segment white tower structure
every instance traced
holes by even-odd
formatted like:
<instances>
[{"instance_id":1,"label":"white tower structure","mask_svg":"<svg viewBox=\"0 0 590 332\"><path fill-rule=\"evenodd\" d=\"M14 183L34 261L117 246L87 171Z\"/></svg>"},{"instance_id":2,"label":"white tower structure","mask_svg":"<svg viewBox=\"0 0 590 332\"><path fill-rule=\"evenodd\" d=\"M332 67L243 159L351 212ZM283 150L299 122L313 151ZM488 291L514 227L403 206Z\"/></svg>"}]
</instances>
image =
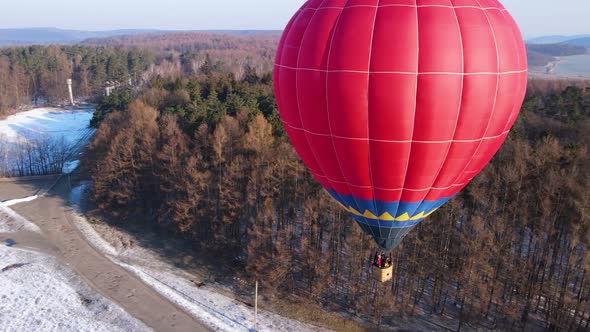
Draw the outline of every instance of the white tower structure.
<instances>
[{"instance_id":1,"label":"white tower structure","mask_svg":"<svg viewBox=\"0 0 590 332\"><path fill-rule=\"evenodd\" d=\"M67 79L67 82L69 91L70 101L72 106L75 106L73 95L72 84L72 79Z\"/></svg>"}]
</instances>

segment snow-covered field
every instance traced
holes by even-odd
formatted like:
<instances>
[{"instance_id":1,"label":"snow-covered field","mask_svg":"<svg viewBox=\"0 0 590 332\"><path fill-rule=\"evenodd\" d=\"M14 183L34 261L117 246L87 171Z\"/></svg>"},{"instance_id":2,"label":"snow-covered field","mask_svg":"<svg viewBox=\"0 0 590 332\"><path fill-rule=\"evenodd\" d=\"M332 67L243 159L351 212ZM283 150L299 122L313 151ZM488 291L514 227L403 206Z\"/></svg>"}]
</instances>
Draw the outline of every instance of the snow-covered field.
<instances>
[{"instance_id":1,"label":"snow-covered field","mask_svg":"<svg viewBox=\"0 0 590 332\"><path fill-rule=\"evenodd\" d=\"M59 264L55 258L41 253L11 246L14 242L7 240L6 243L0 243L0 331L150 331L145 325L128 314L118 306L89 288L74 272ZM8 201L0 204L0 232L6 237L10 237L10 233L24 231L41 232L38 227L12 210L8 206L29 201L37 197L33 197Z\"/></svg>"},{"instance_id":2,"label":"snow-covered field","mask_svg":"<svg viewBox=\"0 0 590 332\"><path fill-rule=\"evenodd\" d=\"M67 144L72 144L77 142L88 134L92 130L87 127L95 109L85 108L81 109L65 110L53 108L38 108L30 111L18 113L0 121L0 133L4 135L4 138L10 142L15 142L23 138L27 139L32 137L41 136L49 137L61 140L62 136Z\"/></svg>"},{"instance_id":3,"label":"snow-covered field","mask_svg":"<svg viewBox=\"0 0 590 332\"><path fill-rule=\"evenodd\" d=\"M0 247L0 330L7 331L150 331L145 325L128 314L122 309L92 290L74 273L61 265L52 257L31 251L5 246L3 243Z\"/></svg>"},{"instance_id":4,"label":"snow-covered field","mask_svg":"<svg viewBox=\"0 0 590 332\"><path fill-rule=\"evenodd\" d=\"M19 176L34 175L61 172L68 173L77 167L78 149L88 141L94 130L88 127L94 111L93 107L68 110L52 108L40 108L29 111L18 113L0 121L0 175L11 176Z\"/></svg>"},{"instance_id":5,"label":"snow-covered field","mask_svg":"<svg viewBox=\"0 0 590 332\"><path fill-rule=\"evenodd\" d=\"M136 245L125 245L110 243L102 237L84 217L78 213L72 218L75 224L93 246L107 256L114 262L132 272L162 295L182 308L189 314L208 325L212 330L221 331L248 331L254 327L254 310L243 303L219 293L218 285L206 285L199 287L184 273L173 265L163 260L154 252ZM303 323L263 310L258 310L257 331L326 331L315 326ZM74 205L79 204L79 200L87 186L87 183L74 188L70 197ZM125 234L118 234L112 238L123 239Z\"/></svg>"}]
</instances>

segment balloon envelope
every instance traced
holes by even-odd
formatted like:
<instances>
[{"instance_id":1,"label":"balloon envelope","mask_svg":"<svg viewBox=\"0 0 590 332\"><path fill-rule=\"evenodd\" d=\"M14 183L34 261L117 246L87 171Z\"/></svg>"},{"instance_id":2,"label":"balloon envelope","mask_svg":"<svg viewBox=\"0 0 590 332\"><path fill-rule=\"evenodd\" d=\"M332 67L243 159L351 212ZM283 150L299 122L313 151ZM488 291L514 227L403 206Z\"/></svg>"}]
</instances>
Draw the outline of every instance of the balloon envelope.
<instances>
[{"instance_id":1,"label":"balloon envelope","mask_svg":"<svg viewBox=\"0 0 590 332\"><path fill-rule=\"evenodd\" d=\"M281 38L274 68L274 87L281 118L291 142L311 173L325 188L384 249L389 250L395 247L411 229L459 192L483 169L504 142L520 110L526 89L527 67L525 47L518 27L504 7L497 0L311 0L306 2L290 21Z\"/></svg>"}]
</instances>

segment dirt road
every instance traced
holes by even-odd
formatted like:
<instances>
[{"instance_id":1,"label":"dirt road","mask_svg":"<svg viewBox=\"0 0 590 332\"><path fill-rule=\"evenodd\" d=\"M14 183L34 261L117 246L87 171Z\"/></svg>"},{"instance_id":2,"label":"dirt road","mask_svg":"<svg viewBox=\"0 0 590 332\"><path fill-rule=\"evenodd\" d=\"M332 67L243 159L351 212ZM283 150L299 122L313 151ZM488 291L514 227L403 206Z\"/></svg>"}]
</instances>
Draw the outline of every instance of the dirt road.
<instances>
[{"instance_id":1,"label":"dirt road","mask_svg":"<svg viewBox=\"0 0 590 332\"><path fill-rule=\"evenodd\" d=\"M45 192L52 185L53 185L58 178L58 176L40 176L38 177L14 178L0 178L0 202L7 200L22 198L39 194L41 192Z\"/></svg>"},{"instance_id":2,"label":"dirt road","mask_svg":"<svg viewBox=\"0 0 590 332\"><path fill-rule=\"evenodd\" d=\"M10 235L0 234L0 241L9 236L16 242L16 246L31 248L54 256L77 273L94 289L99 293L115 302L132 315L157 331L209 331L204 325L194 319L141 281L134 275L111 261L88 244L71 220L71 209L68 205L67 200L68 188L65 176L48 194L33 201L12 206L12 209L41 228L42 235L27 232L11 233ZM0 192L2 200L20 198L35 190L37 185L25 182L6 182L0 182Z\"/></svg>"}]
</instances>

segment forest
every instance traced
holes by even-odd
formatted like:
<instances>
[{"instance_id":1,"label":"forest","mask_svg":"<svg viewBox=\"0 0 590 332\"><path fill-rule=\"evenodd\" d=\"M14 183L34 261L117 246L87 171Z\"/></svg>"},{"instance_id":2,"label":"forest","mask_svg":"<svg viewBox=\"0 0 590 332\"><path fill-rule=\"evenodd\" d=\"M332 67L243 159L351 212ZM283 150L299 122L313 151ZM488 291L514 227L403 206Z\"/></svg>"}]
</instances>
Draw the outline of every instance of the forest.
<instances>
[{"instance_id":1,"label":"forest","mask_svg":"<svg viewBox=\"0 0 590 332\"><path fill-rule=\"evenodd\" d=\"M217 33L186 33L152 34L95 39L91 39L79 45L65 46L56 45L0 48L0 117L14 113L17 109L31 105L54 105L66 103L68 98L66 79L72 78L74 95L77 99L91 101L102 95L107 84L139 90L155 77L170 79L197 73L202 67L215 67L234 74L236 78L241 78L248 64L260 75L271 70L279 34L269 32L264 34L242 35L232 35Z\"/></svg>"},{"instance_id":2,"label":"forest","mask_svg":"<svg viewBox=\"0 0 590 332\"><path fill-rule=\"evenodd\" d=\"M66 79L72 78L76 98L90 99L102 93L106 81L127 82L140 80L141 76L156 59L154 55L147 51L127 48L74 46L53 46L36 46L0 49L0 116L12 113L21 106L31 105L61 104L68 99L68 93Z\"/></svg>"},{"instance_id":3,"label":"forest","mask_svg":"<svg viewBox=\"0 0 590 332\"><path fill-rule=\"evenodd\" d=\"M92 199L100 210L125 222L154 226L193 241L195 255L216 254L230 269L235 288L251 288L254 280L262 280L261 293L266 299L319 303L327 310L362 319L378 326L413 317L426 317L456 331L463 327L512 330L534 327L556 331L590 330L590 259L589 246L590 180L589 158L590 134L590 89L583 83L532 81L518 121L500 152L478 177L459 195L416 228L394 252L394 281L377 285L369 275L374 243L310 176L286 138L275 105L270 72L261 73L253 66L245 65L239 76L207 60L195 71L177 71L175 75L154 76L138 91L123 90L100 100L93 124L98 127L83 163L93 179Z\"/></svg>"},{"instance_id":4,"label":"forest","mask_svg":"<svg viewBox=\"0 0 590 332\"><path fill-rule=\"evenodd\" d=\"M210 32L174 32L137 35L117 36L108 38L90 39L85 41L83 45L96 46L135 47L143 49L148 49L158 54L176 54L186 69L196 72L203 64L205 54L209 56L213 62L222 67L227 72L232 72L237 78L241 77L245 65L249 65L255 69L260 76L272 70L276 49L281 33L276 31L269 31L243 32L236 31L232 33Z\"/></svg>"}]
</instances>

